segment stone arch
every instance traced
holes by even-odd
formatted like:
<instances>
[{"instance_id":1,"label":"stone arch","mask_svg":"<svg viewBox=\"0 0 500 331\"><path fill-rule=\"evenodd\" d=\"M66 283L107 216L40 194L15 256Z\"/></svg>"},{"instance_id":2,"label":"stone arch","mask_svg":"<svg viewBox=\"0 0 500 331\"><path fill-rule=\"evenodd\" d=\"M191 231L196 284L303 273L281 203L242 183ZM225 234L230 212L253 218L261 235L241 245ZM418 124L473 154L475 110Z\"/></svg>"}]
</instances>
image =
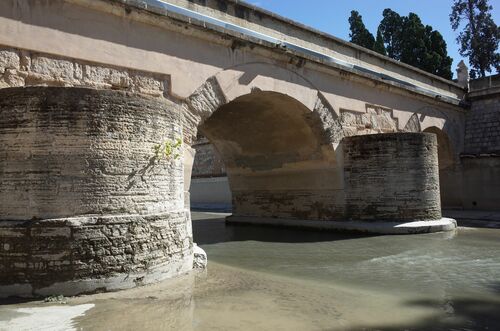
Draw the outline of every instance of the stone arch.
<instances>
[{"instance_id":1,"label":"stone arch","mask_svg":"<svg viewBox=\"0 0 500 331\"><path fill-rule=\"evenodd\" d=\"M256 90L248 94L243 95L221 106L207 119L200 124L199 131L213 143L229 165L235 165L242 160L233 158L238 154L245 154L252 155L261 152L270 157L290 153L296 156L286 156L281 162L275 160L269 166L276 167L282 166L290 160L305 162L310 160L323 159L330 159L333 151L332 142L335 135L325 122L325 118L328 114L322 113L322 109L311 111L296 99L278 92ZM268 166L263 164L254 166L260 168ZM221 141L228 141L225 146Z\"/></svg>"},{"instance_id":2,"label":"stone arch","mask_svg":"<svg viewBox=\"0 0 500 331\"><path fill-rule=\"evenodd\" d=\"M317 119L317 122L325 132L325 138L335 142L339 142L338 133L334 129L339 126L337 116L333 108L322 94L306 79L294 71L266 63L250 63L224 70L208 79L185 100L183 104L184 140L189 144L196 136L197 128L220 107L244 95L261 91L275 92L290 96L300 102L312 112L310 116Z\"/></svg>"},{"instance_id":3,"label":"stone arch","mask_svg":"<svg viewBox=\"0 0 500 331\"><path fill-rule=\"evenodd\" d=\"M421 132L428 132L425 130L433 130L437 132L442 132L443 136L438 136L439 139L444 138L443 142L449 143L452 151L453 151L453 162L456 163L459 161L459 154L463 146L463 135L464 129L463 124L459 117L455 116L444 110L435 107L427 106L418 110L410 119L407 124L408 125L412 122L416 123L418 119Z\"/></svg>"},{"instance_id":4,"label":"stone arch","mask_svg":"<svg viewBox=\"0 0 500 331\"><path fill-rule=\"evenodd\" d=\"M341 205L341 199L336 197L342 184L341 173L336 166L335 148L341 139L337 115L322 94L297 74L286 69L274 67L263 76L259 74L264 69L271 69L268 64L255 64L248 68L224 71L210 78L186 100L183 106L184 114L185 141L190 144L198 130L213 144L224 161L233 197L233 215L311 219L331 219L341 212L334 204Z\"/></svg>"}]
</instances>

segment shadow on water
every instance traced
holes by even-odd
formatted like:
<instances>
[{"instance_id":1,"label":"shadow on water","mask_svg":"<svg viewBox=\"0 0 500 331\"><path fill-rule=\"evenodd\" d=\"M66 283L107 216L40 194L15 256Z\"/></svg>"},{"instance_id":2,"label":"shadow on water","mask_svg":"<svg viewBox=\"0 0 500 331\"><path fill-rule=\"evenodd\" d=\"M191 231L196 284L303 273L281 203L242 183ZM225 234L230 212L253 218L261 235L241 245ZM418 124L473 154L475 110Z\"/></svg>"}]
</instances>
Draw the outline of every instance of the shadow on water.
<instances>
[{"instance_id":1,"label":"shadow on water","mask_svg":"<svg viewBox=\"0 0 500 331\"><path fill-rule=\"evenodd\" d=\"M200 245L214 244L227 242L244 241L255 241L285 243L302 243L332 241L345 240L370 237L375 235L353 233L349 232L323 232L316 230L312 230L256 225L234 224L227 224L222 216L193 219L193 234L194 242Z\"/></svg>"},{"instance_id":2,"label":"shadow on water","mask_svg":"<svg viewBox=\"0 0 500 331\"><path fill-rule=\"evenodd\" d=\"M499 296L499 300L500 298L500 281L490 285L491 290ZM499 314L500 316L500 310L498 310ZM499 328L500 330L500 327Z\"/></svg>"},{"instance_id":3,"label":"shadow on water","mask_svg":"<svg viewBox=\"0 0 500 331\"><path fill-rule=\"evenodd\" d=\"M476 298L459 298L447 300L411 300L402 304L412 308L425 308L433 310L440 313L428 318L412 323L396 325L389 325L379 324L378 326L360 327L348 329L350 331L361 331L374 330L397 331L401 330L416 331L436 331L461 330L465 331L476 330L500 330L500 281L490 285L491 292L496 294L496 297L480 299Z\"/></svg>"}]
</instances>

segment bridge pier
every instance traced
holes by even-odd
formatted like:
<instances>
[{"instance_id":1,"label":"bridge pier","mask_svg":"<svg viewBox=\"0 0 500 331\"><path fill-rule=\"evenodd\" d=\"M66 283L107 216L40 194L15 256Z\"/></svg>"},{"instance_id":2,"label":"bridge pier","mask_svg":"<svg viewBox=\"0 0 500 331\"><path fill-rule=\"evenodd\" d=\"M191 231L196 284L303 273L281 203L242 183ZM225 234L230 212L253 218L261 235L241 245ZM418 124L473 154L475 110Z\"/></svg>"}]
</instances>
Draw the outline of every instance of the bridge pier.
<instances>
[{"instance_id":1,"label":"bridge pier","mask_svg":"<svg viewBox=\"0 0 500 331\"><path fill-rule=\"evenodd\" d=\"M184 209L183 163L181 159L157 159L153 148L165 139L174 140L182 136L180 113L169 101L144 97L124 92L75 88L49 87L0 89L0 221L0 296L31 296L57 294L70 295L127 288L179 275L192 269L193 257L192 233L189 211Z\"/></svg>"},{"instance_id":2,"label":"bridge pier","mask_svg":"<svg viewBox=\"0 0 500 331\"><path fill-rule=\"evenodd\" d=\"M328 230L341 230L385 234L409 234L448 231L456 228L456 220L441 217L441 210L437 142L435 135L424 133L390 133L347 137L342 140L343 158L343 170L345 187L344 214L335 219L310 220L262 217L236 214L228 217L227 221L231 223L247 223L269 225L290 226ZM238 205L233 208L238 211Z\"/></svg>"}]
</instances>

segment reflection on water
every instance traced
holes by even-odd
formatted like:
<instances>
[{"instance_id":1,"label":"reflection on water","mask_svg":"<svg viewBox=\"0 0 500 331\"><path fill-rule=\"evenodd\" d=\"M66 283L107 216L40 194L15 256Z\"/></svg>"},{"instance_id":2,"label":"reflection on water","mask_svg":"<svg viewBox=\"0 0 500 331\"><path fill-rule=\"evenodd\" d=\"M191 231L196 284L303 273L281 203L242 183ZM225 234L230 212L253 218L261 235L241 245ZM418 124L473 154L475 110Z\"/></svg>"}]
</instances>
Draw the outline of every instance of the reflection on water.
<instances>
[{"instance_id":1,"label":"reflection on water","mask_svg":"<svg viewBox=\"0 0 500 331\"><path fill-rule=\"evenodd\" d=\"M72 319L74 329L95 330L373 330L500 330L500 229L459 229L455 233L402 236L364 236L255 226L225 225L220 215L193 213L193 228L195 241L207 251L210 266L206 272L126 291L71 298L66 306L70 308L93 304L92 308ZM0 308L0 329L21 316L20 309L43 307L49 312L52 305L36 303L6 305Z\"/></svg>"}]
</instances>

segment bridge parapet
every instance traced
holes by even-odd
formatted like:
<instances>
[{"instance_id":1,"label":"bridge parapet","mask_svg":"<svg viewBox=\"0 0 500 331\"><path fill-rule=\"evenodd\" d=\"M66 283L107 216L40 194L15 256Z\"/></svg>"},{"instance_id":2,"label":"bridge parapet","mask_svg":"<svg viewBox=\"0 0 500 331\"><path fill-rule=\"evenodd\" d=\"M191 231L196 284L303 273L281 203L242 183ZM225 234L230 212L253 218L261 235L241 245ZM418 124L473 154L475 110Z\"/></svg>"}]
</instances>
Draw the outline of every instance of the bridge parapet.
<instances>
[{"instance_id":1,"label":"bridge parapet","mask_svg":"<svg viewBox=\"0 0 500 331\"><path fill-rule=\"evenodd\" d=\"M332 65L359 74L364 74L388 83L393 83L425 93L435 94L456 102L462 100L465 93L464 87L456 83L395 60L349 42L255 6L236 0L171 0L167 1L151 0L116 0L127 3L135 3L149 9L162 11L167 15L171 12L196 18L192 23L196 25L197 19L205 27L222 27L224 32L231 34L236 33L241 39L255 39L273 44L277 47L300 56L304 56L311 60Z\"/></svg>"},{"instance_id":2,"label":"bridge parapet","mask_svg":"<svg viewBox=\"0 0 500 331\"><path fill-rule=\"evenodd\" d=\"M264 62L292 68L296 71L319 76L315 79L307 78L316 85L324 85L324 78L318 78L322 73L350 82L361 83L372 88L384 88L413 98L422 96L429 101L447 106L461 104L465 91L462 86L383 56L371 51L258 8L235 1L137 0L59 0L48 2L36 2L17 8L14 0L0 2L0 44L23 51L43 53L101 64L105 67L119 67L162 75L169 75L168 90L170 97L182 99L187 97L206 80L221 70L236 67L246 62ZM10 80L22 80L23 76L9 73ZM74 17L81 17L80 25L71 24ZM326 90L328 86L323 86L318 90ZM184 78L190 69L189 79Z\"/></svg>"}]
</instances>

